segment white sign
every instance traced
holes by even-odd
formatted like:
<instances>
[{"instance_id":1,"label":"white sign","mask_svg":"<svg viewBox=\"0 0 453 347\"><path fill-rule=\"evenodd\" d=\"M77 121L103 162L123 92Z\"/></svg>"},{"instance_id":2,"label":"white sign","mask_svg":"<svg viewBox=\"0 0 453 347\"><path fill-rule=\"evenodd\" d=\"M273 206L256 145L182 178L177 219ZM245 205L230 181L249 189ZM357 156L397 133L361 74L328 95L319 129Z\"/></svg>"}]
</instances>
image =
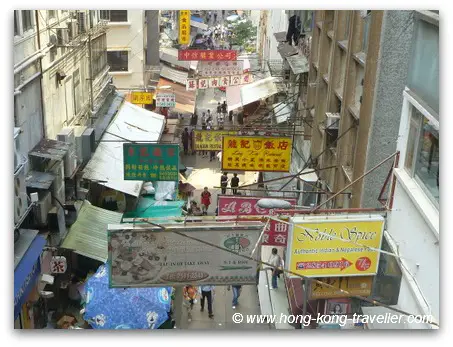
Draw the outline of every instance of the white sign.
<instances>
[{"instance_id":1,"label":"white sign","mask_svg":"<svg viewBox=\"0 0 453 347\"><path fill-rule=\"evenodd\" d=\"M174 108L176 105L176 97L174 93L161 93L156 95L156 106L159 107L165 107Z\"/></svg>"},{"instance_id":2,"label":"white sign","mask_svg":"<svg viewBox=\"0 0 453 347\"><path fill-rule=\"evenodd\" d=\"M134 227L128 224L108 225L110 280L111 287L149 287L197 285L206 284L218 285L241 284L254 284L256 279L256 263L238 255L250 256L263 227L262 223L251 222L240 225L228 224L191 227L183 227L171 225L164 231L156 228ZM232 252L225 251L199 241L185 237L172 231L176 231L226 249Z\"/></svg>"},{"instance_id":3,"label":"white sign","mask_svg":"<svg viewBox=\"0 0 453 347\"><path fill-rule=\"evenodd\" d=\"M186 79L186 91L193 91L198 89L202 89L224 87L247 84L253 82L253 78L251 74L242 74L244 75L239 75L219 77L210 78L190 79Z\"/></svg>"},{"instance_id":4,"label":"white sign","mask_svg":"<svg viewBox=\"0 0 453 347\"><path fill-rule=\"evenodd\" d=\"M55 273L60 274L65 273L67 269L67 261L65 257L63 256L53 256L50 264L51 272L55 274Z\"/></svg>"},{"instance_id":5,"label":"white sign","mask_svg":"<svg viewBox=\"0 0 453 347\"><path fill-rule=\"evenodd\" d=\"M230 76L233 75L243 75L243 61L199 61L197 69L198 75L201 77Z\"/></svg>"}]
</instances>

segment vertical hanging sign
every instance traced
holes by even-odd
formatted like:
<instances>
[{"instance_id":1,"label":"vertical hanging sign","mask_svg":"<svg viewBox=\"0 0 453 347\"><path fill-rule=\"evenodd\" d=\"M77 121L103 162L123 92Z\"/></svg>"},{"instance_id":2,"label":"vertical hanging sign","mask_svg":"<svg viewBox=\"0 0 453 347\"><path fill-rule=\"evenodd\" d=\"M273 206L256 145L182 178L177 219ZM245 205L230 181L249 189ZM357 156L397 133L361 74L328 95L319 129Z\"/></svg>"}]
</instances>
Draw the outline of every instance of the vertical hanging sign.
<instances>
[{"instance_id":1,"label":"vertical hanging sign","mask_svg":"<svg viewBox=\"0 0 453 347\"><path fill-rule=\"evenodd\" d=\"M180 10L179 13L179 44L184 45L188 45L190 42L190 10Z\"/></svg>"}]
</instances>

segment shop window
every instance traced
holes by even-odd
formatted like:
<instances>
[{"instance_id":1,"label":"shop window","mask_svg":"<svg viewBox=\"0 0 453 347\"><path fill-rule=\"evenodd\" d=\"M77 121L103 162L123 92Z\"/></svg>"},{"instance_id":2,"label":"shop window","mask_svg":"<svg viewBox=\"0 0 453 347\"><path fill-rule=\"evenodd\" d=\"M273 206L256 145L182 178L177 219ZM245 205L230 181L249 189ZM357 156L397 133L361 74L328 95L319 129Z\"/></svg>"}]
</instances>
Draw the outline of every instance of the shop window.
<instances>
[{"instance_id":1,"label":"shop window","mask_svg":"<svg viewBox=\"0 0 453 347\"><path fill-rule=\"evenodd\" d=\"M23 32L25 32L33 28L32 16L32 12L34 11L29 10L20 11L22 12L22 22Z\"/></svg>"},{"instance_id":2,"label":"shop window","mask_svg":"<svg viewBox=\"0 0 453 347\"><path fill-rule=\"evenodd\" d=\"M127 71L128 71L128 52L126 51L110 51L108 52L107 53L107 57L108 63L110 67L110 71L114 72Z\"/></svg>"},{"instance_id":3,"label":"shop window","mask_svg":"<svg viewBox=\"0 0 453 347\"><path fill-rule=\"evenodd\" d=\"M405 168L409 173L422 187L432 201L438 206L439 202L439 164L440 160L439 151L439 123L434 119L429 119L422 114L418 109L411 105L411 110L407 149L405 161Z\"/></svg>"}]
</instances>

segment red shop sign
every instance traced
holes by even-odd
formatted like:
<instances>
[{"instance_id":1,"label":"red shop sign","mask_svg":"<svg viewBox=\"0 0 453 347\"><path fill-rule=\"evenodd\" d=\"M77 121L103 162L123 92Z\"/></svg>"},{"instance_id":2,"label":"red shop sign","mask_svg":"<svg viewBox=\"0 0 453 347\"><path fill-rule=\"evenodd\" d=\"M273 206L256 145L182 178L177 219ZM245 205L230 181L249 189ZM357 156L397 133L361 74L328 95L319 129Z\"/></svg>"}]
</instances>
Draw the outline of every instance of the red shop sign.
<instances>
[{"instance_id":1,"label":"red shop sign","mask_svg":"<svg viewBox=\"0 0 453 347\"><path fill-rule=\"evenodd\" d=\"M178 50L178 60L181 61L233 61L237 60L237 50Z\"/></svg>"},{"instance_id":2,"label":"red shop sign","mask_svg":"<svg viewBox=\"0 0 453 347\"><path fill-rule=\"evenodd\" d=\"M218 216L233 216L276 215L274 209L260 208L257 204L262 197L250 197L222 195L218 197ZM287 242L289 226L288 224L279 222L271 219L263 236L262 243L263 245L276 246L286 246ZM278 198L289 202L293 205L295 205L297 201L293 198ZM294 213L288 213L288 215L292 215Z\"/></svg>"}]
</instances>

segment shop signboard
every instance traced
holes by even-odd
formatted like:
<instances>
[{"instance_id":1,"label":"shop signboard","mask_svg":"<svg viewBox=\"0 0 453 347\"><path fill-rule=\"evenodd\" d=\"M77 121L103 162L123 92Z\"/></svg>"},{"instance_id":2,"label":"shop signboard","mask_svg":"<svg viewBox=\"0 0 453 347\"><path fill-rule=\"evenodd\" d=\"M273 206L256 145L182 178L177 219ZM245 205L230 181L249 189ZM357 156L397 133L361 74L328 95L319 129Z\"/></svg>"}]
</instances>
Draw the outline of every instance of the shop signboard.
<instances>
[{"instance_id":1,"label":"shop signboard","mask_svg":"<svg viewBox=\"0 0 453 347\"><path fill-rule=\"evenodd\" d=\"M243 70L243 61L203 61L198 63L197 72L200 77L226 76L238 75L242 75L244 71Z\"/></svg>"},{"instance_id":2,"label":"shop signboard","mask_svg":"<svg viewBox=\"0 0 453 347\"><path fill-rule=\"evenodd\" d=\"M153 102L153 93L151 92L132 92L132 96L131 101L133 104L152 104Z\"/></svg>"},{"instance_id":3,"label":"shop signboard","mask_svg":"<svg viewBox=\"0 0 453 347\"><path fill-rule=\"evenodd\" d=\"M311 277L368 276L376 274L378 268L380 252L375 250L370 250L369 247L380 250L382 241L384 221L383 216L355 215L348 218L331 216L301 217L291 218L286 266L288 270L300 275Z\"/></svg>"},{"instance_id":4,"label":"shop signboard","mask_svg":"<svg viewBox=\"0 0 453 347\"><path fill-rule=\"evenodd\" d=\"M147 144L143 143L139 144L128 143L124 143L123 148L124 180L154 181L179 181L179 145L175 144Z\"/></svg>"},{"instance_id":5,"label":"shop signboard","mask_svg":"<svg viewBox=\"0 0 453 347\"><path fill-rule=\"evenodd\" d=\"M229 131L207 130L194 130L195 146L195 151L206 151L210 150L215 151L222 151L222 136L227 135L233 135L237 134L237 131Z\"/></svg>"},{"instance_id":6,"label":"shop signboard","mask_svg":"<svg viewBox=\"0 0 453 347\"><path fill-rule=\"evenodd\" d=\"M108 238L110 287L151 287L196 285L209 284L213 285L256 284L256 263L239 255L250 256L262 229L262 224L255 222L215 225L200 224L197 226L181 226L172 224L165 226L165 232L161 228L150 226L125 224L108 226ZM228 251L220 250L212 245L230 250ZM188 238L182 235L187 235L196 239ZM210 243L206 244L198 240Z\"/></svg>"},{"instance_id":7,"label":"shop signboard","mask_svg":"<svg viewBox=\"0 0 453 347\"><path fill-rule=\"evenodd\" d=\"M156 95L156 107L163 107L174 108L176 105L176 97L174 93L160 93Z\"/></svg>"},{"instance_id":8,"label":"shop signboard","mask_svg":"<svg viewBox=\"0 0 453 347\"><path fill-rule=\"evenodd\" d=\"M291 163L292 141L291 137L273 137L251 136L224 136L222 143L222 170L229 171L239 170L244 171L289 172Z\"/></svg>"},{"instance_id":9,"label":"shop signboard","mask_svg":"<svg viewBox=\"0 0 453 347\"><path fill-rule=\"evenodd\" d=\"M218 195L218 216L256 216L260 215L267 216L272 216L276 214L274 209L262 208L258 207L258 201L262 199L261 197L237 196L227 195ZM279 222L274 220L270 220L264 233L261 244L268 246L286 246L287 242L289 225L285 223ZM276 198L287 201L293 205L297 203L296 199L290 198Z\"/></svg>"},{"instance_id":10,"label":"shop signboard","mask_svg":"<svg viewBox=\"0 0 453 347\"><path fill-rule=\"evenodd\" d=\"M229 76L207 77L200 78L196 79L186 79L186 91L193 91L199 89L203 89L224 87L247 84L253 82L253 78L251 74L247 73L248 74L235 75Z\"/></svg>"},{"instance_id":11,"label":"shop signboard","mask_svg":"<svg viewBox=\"0 0 453 347\"><path fill-rule=\"evenodd\" d=\"M191 36L190 35L190 29L191 31L190 23L191 11L189 10L180 10L179 13L179 33L178 38L180 46L181 45L189 45Z\"/></svg>"},{"instance_id":12,"label":"shop signboard","mask_svg":"<svg viewBox=\"0 0 453 347\"><path fill-rule=\"evenodd\" d=\"M335 288L324 286L316 282L311 282L311 286L309 294L309 300L339 298L350 297L356 295L367 297L371 295L373 280L374 276L355 276L353 277L338 277L316 278L321 282L329 284ZM341 292L341 290L347 291L349 294Z\"/></svg>"},{"instance_id":13,"label":"shop signboard","mask_svg":"<svg viewBox=\"0 0 453 347\"><path fill-rule=\"evenodd\" d=\"M237 61L237 50L192 50L186 49L188 50L178 50L178 60L181 61Z\"/></svg>"}]
</instances>

